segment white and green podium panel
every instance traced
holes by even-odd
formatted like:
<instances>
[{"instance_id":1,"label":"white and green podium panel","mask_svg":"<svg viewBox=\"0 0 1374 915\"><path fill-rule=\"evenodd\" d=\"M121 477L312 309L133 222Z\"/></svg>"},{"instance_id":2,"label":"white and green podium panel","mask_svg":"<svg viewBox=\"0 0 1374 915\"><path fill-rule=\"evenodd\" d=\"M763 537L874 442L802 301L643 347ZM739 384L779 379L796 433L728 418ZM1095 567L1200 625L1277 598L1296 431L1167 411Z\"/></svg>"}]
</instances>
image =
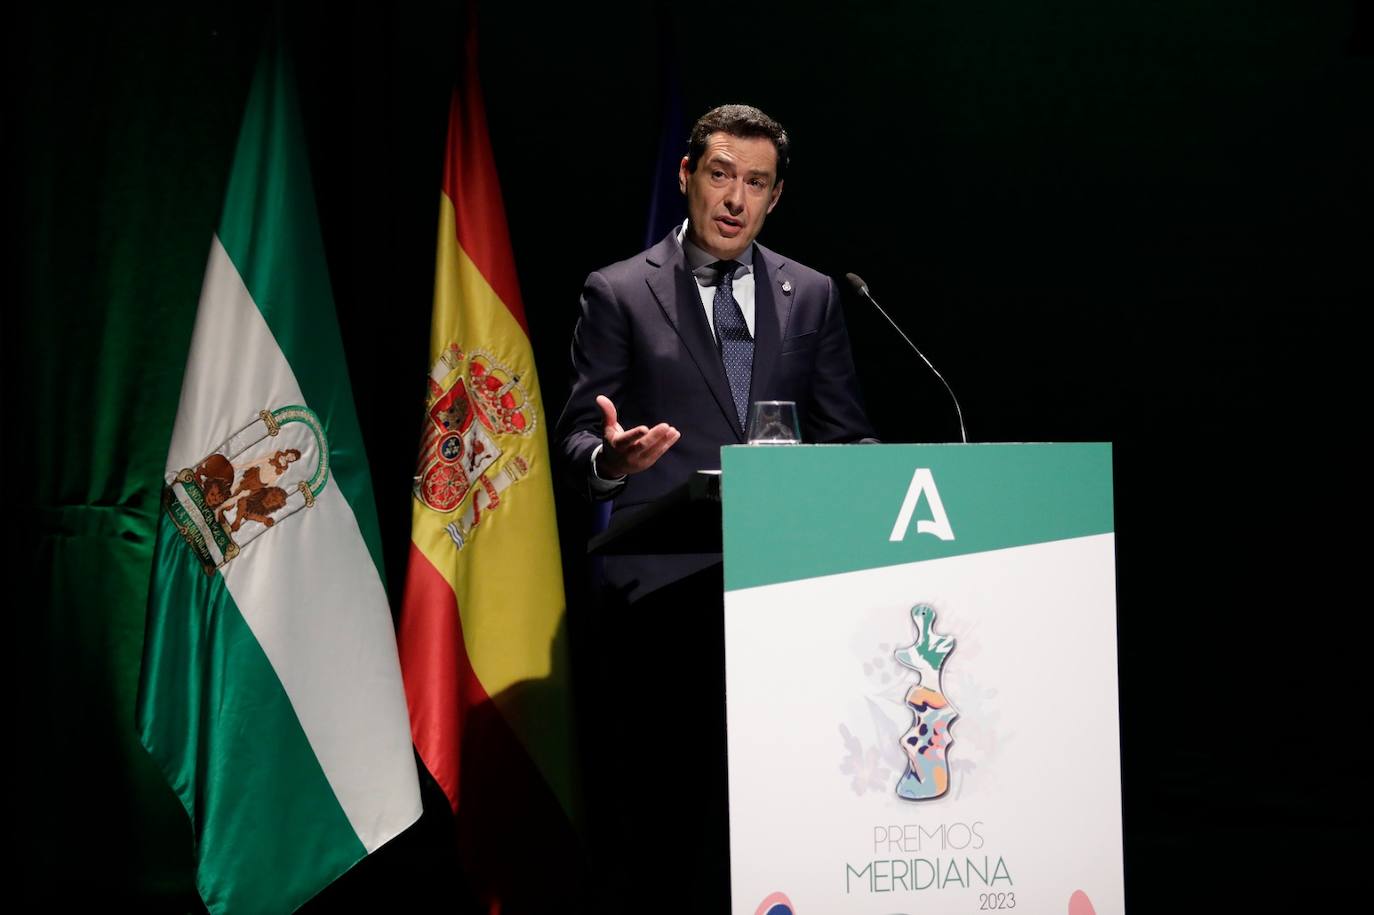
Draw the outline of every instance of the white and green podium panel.
<instances>
[{"instance_id":1,"label":"white and green podium panel","mask_svg":"<svg viewBox=\"0 0 1374 915\"><path fill-rule=\"evenodd\" d=\"M1107 915L1124 911L1123 897L1111 450L1106 444L734 447L723 450L726 658L733 911L753 915L763 899L802 915L821 913L962 913L1002 911Z\"/></svg>"}]
</instances>

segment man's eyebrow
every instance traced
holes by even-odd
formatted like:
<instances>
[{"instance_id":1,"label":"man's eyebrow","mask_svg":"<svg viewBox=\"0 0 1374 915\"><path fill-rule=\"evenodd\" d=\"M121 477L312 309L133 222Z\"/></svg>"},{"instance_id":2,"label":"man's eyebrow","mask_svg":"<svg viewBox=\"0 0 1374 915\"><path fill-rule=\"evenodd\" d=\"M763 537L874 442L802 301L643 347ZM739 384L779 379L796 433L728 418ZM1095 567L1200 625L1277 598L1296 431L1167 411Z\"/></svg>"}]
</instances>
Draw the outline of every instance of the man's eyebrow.
<instances>
[{"instance_id":1,"label":"man's eyebrow","mask_svg":"<svg viewBox=\"0 0 1374 915\"><path fill-rule=\"evenodd\" d=\"M718 153L711 156L707 161L708 167L720 167L734 169L738 169L738 163L733 159ZM756 169L751 169L746 173L751 177L761 177L770 178L774 175L771 170L754 168Z\"/></svg>"}]
</instances>

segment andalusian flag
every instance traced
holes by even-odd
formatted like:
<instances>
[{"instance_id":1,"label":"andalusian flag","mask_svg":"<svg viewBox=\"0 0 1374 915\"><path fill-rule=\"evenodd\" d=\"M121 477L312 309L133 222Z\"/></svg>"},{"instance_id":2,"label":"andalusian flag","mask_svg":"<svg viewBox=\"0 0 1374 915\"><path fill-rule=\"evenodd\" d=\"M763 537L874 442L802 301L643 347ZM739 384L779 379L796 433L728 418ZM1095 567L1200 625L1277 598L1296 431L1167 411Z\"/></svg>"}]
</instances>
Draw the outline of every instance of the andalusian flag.
<instances>
[{"instance_id":1,"label":"andalusian flag","mask_svg":"<svg viewBox=\"0 0 1374 915\"><path fill-rule=\"evenodd\" d=\"M393 629L382 579L382 558L369 473L343 358L290 71L282 48L271 47L258 65L237 147L221 222L211 246L169 454L149 602L137 718L140 737L183 803L192 821L199 891L211 912L290 912L416 820L422 812Z\"/></svg>"},{"instance_id":2,"label":"andalusian flag","mask_svg":"<svg viewBox=\"0 0 1374 915\"><path fill-rule=\"evenodd\" d=\"M477 76L473 29L469 30L465 81L452 95L440 213L425 415L414 487L412 546L398 638L415 746L456 812L460 839L470 877L489 911L544 909L540 901L573 895L580 852L571 825L574 785L563 590L546 433L548 429L517 280Z\"/></svg>"}]
</instances>

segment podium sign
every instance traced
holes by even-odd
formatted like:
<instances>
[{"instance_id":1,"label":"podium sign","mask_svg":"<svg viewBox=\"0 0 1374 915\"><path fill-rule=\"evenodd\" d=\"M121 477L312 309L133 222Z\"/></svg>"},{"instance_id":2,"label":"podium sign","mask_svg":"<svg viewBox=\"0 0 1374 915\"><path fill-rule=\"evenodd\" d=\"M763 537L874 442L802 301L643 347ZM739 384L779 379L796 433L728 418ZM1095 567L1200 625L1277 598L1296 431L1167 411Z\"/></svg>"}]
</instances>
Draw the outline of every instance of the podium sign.
<instances>
[{"instance_id":1,"label":"podium sign","mask_svg":"<svg viewBox=\"0 0 1374 915\"><path fill-rule=\"evenodd\" d=\"M731 447L723 450L725 605L732 897L734 913L959 913L1009 911L1107 915L1123 911L1111 449L1105 444Z\"/></svg>"}]
</instances>

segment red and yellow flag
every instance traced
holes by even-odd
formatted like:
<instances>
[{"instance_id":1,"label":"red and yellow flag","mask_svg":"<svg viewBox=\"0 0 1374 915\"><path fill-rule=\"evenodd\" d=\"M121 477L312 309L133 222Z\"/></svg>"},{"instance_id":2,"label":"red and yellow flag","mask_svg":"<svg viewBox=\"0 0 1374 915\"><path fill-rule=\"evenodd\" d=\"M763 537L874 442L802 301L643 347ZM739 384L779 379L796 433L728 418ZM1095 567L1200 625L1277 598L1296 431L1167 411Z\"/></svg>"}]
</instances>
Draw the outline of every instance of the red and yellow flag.
<instances>
[{"instance_id":1,"label":"red and yellow flag","mask_svg":"<svg viewBox=\"0 0 1374 915\"><path fill-rule=\"evenodd\" d=\"M475 30L469 27L464 78L452 95L439 223L426 413L414 490L412 542L398 641L415 746L455 811L467 873L489 911L543 909L542 898L568 898L580 853L571 823L575 796L564 598L547 441L547 423L519 290L477 76ZM540 848L540 879L516 871L534 846Z\"/></svg>"}]
</instances>

